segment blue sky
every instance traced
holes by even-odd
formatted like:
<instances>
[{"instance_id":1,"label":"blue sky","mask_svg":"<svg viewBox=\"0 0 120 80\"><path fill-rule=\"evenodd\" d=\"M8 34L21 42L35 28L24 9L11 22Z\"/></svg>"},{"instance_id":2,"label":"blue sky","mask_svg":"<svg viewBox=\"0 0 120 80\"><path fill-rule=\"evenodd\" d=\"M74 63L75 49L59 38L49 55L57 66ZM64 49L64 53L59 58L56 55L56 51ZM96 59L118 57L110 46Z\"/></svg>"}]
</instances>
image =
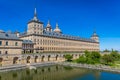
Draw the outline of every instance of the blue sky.
<instances>
[{"instance_id":1,"label":"blue sky","mask_svg":"<svg viewBox=\"0 0 120 80\"><path fill-rule=\"evenodd\" d=\"M53 28L55 28L55 25L56 21L58 22L60 27L63 32L63 33L73 35L84 37L90 37L94 30L95 29L100 37L100 46L101 50L106 48L111 49L111 48L120 50L120 7L120 1L118 0L0 0L0 29L4 30L5 31L9 30L14 31L19 30L17 31L23 32L27 27L27 23L29 20L33 18L34 9L36 6L37 10L38 16L41 21L45 23L44 24L45 27L48 20L49 19Z\"/></svg>"}]
</instances>

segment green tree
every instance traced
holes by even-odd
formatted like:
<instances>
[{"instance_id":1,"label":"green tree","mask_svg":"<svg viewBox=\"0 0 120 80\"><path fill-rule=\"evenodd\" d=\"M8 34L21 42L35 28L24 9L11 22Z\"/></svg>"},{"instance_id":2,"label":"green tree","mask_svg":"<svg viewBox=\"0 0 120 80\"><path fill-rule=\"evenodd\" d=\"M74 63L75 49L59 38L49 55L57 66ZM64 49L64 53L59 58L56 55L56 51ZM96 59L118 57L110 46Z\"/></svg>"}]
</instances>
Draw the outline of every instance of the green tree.
<instances>
[{"instance_id":1,"label":"green tree","mask_svg":"<svg viewBox=\"0 0 120 80\"><path fill-rule=\"evenodd\" d=\"M113 63L114 63L114 61L113 57L109 54L106 54L102 56L101 64L102 63L108 65L108 64Z\"/></svg>"},{"instance_id":2,"label":"green tree","mask_svg":"<svg viewBox=\"0 0 120 80\"><path fill-rule=\"evenodd\" d=\"M72 61L73 56L68 54L64 56L67 61Z\"/></svg>"},{"instance_id":3,"label":"green tree","mask_svg":"<svg viewBox=\"0 0 120 80\"><path fill-rule=\"evenodd\" d=\"M77 63L86 63L86 57L82 56L80 56L79 59L76 60Z\"/></svg>"},{"instance_id":4,"label":"green tree","mask_svg":"<svg viewBox=\"0 0 120 80\"><path fill-rule=\"evenodd\" d=\"M86 63L89 64L95 64L96 63L93 59L88 57Z\"/></svg>"},{"instance_id":5,"label":"green tree","mask_svg":"<svg viewBox=\"0 0 120 80\"><path fill-rule=\"evenodd\" d=\"M110 50L106 49L102 52L110 52Z\"/></svg>"},{"instance_id":6,"label":"green tree","mask_svg":"<svg viewBox=\"0 0 120 80\"><path fill-rule=\"evenodd\" d=\"M84 53L85 53L85 57L90 57L90 55L91 55L89 51L86 50Z\"/></svg>"},{"instance_id":7,"label":"green tree","mask_svg":"<svg viewBox=\"0 0 120 80\"><path fill-rule=\"evenodd\" d=\"M96 51L91 52L85 51L85 56L86 58L85 59L83 58L79 60L86 60L84 61L88 64L91 64L100 63L101 56L99 52L94 52Z\"/></svg>"},{"instance_id":8,"label":"green tree","mask_svg":"<svg viewBox=\"0 0 120 80\"><path fill-rule=\"evenodd\" d=\"M94 52L96 51L91 52L85 51L86 62L87 64L91 64L100 63L101 56L99 52Z\"/></svg>"},{"instance_id":9,"label":"green tree","mask_svg":"<svg viewBox=\"0 0 120 80\"><path fill-rule=\"evenodd\" d=\"M112 51L110 54L110 55L114 61L120 60L120 54L116 51Z\"/></svg>"},{"instance_id":10,"label":"green tree","mask_svg":"<svg viewBox=\"0 0 120 80\"><path fill-rule=\"evenodd\" d=\"M91 58L94 62L99 63L100 61L101 56L99 52L92 52L91 54Z\"/></svg>"}]
</instances>

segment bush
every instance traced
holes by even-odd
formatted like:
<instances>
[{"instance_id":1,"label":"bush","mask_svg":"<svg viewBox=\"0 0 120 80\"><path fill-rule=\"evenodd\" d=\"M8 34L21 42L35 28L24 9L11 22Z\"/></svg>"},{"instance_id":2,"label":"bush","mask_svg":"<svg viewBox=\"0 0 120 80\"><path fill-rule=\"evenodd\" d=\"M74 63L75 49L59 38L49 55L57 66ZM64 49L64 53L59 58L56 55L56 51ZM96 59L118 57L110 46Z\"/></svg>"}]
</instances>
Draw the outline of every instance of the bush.
<instances>
[{"instance_id":1,"label":"bush","mask_svg":"<svg viewBox=\"0 0 120 80\"><path fill-rule=\"evenodd\" d=\"M96 63L100 63L100 60L101 56L99 52L92 52L91 55L91 59Z\"/></svg>"},{"instance_id":2,"label":"bush","mask_svg":"<svg viewBox=\"0 0 120 80\"><path fill-rule=\"evenodd\" d=\"M88 52L87 50L83 53L85 53L85 57L90 57L90 52Z\"/></svg>"},{"instance_id":3,"label":"bush","mask_svg":"<svg viewBox=\"0 0 120 80\"><path fill-rule=\"evenodd\" d=\"M84 56L80 56L79 59L76 60L77 63L86 63L86 58Z\"/></svg>"},{"instance_id":4,"label":"bush","mask_svg":"<svg viewBox=\"0 0 120 80\"><path fill-rule=\"evenodd\" d=\"M87 58L87 59L86 63L89 64L95 64L95 61L91 58Z\"/></svg>"},{"instance_id":5,"label":"bush","mask_svg":"<svg viewBox=\"0 0 120 80\"><path fill-rule=\"evenodd\" d=\"M120 60L120 54L116 51L112 51L110 54L110 55L114 61Z\"/></svg>"},{"instance_id":6,"label":"bush","mask_svg":"<svg viewBox=\"0 0 120 80\"><path fill-rule=\"evenodd\" d=\"M109 54L106 54L102 56L102 61L101 59L102 62L100 63L104 64L109 65L107 64L114 63L114 61L113 57Z\"/></svg>"},{"instance_id":7,"label":"bush","mask_svg":"<svg viewBox=\"0 0 120 80\"><path fill-rule=\"evenodd\" d=\"M73 56L68 54L64 56L66 60L70 62L71 61L72 61Z\"/></svg>"}]
</instances>

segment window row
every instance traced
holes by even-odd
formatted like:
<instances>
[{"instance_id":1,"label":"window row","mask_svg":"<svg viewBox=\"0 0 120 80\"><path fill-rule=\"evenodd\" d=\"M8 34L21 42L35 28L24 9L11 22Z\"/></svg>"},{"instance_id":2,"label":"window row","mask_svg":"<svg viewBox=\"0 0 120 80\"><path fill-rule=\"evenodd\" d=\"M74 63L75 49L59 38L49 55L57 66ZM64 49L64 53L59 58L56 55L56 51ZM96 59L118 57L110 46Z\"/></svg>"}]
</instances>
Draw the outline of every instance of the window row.
<instances>
[{"instance_id":1,"label":"window row","mask_svg":"<svg viewBox=\"0 0 120 80\"><path fill-rule=\"evenodd\" d=\"M6 41L4 46L9 46L9 42L7 41ZM1 42L0 40L0 46L4 45L3 44L2 40ZM15 46L18 46L18 42L15 42Z\"/></svg>"},{"instance_id":2,"label":"window row","mask_svg":"<svg viewBox=\"0 0 120 80\"><path fill-rule=\"evenodd\" d=\"M5 51L3 54L8 54L8 51ZM2 54L2 50L1 52L0 50L0 54Z\"/></svg>"}]
</instances>

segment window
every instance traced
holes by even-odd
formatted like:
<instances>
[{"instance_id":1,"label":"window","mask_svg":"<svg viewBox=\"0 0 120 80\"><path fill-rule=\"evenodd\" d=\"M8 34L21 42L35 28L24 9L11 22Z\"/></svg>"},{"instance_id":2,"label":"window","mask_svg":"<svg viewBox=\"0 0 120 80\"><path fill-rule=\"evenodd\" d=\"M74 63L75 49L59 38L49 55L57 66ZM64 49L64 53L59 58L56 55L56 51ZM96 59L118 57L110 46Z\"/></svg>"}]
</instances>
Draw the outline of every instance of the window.
<instances>
[{"instance_id":1,"label":"window","mask_svg":"<svg viewBox=\"0 0 120 80\"><path fill-rule=\"evenodd\" d=\"M15 42L15 46L18 46L18 42Z\"/></svg>"},{"instance_id":2,"label":"window","mask_svg":"<svg viewBox=\"0 0 120 80\"><path fill-rule=\"evenodd\" d=\"M2 41L0 41L0 45L2 45Z\"/></svg>"},{"instance_id":3,"label":"window","mask_svg":"<svg viewBox=\"0 0 120 80\"><path fill-rule=\"evenodd\" d=\"M8 51L5 51L5 54L8 54Z\"/></svg>"},{"instance_id":4,"label":"window","mask_svg":"<svg viewBox=\"0 0 120 80\"><path fill-rule=\"evenodd\" d=\"M6 46L8 46L8 40L6 43Z\"/></svg>"}]
</instances>

